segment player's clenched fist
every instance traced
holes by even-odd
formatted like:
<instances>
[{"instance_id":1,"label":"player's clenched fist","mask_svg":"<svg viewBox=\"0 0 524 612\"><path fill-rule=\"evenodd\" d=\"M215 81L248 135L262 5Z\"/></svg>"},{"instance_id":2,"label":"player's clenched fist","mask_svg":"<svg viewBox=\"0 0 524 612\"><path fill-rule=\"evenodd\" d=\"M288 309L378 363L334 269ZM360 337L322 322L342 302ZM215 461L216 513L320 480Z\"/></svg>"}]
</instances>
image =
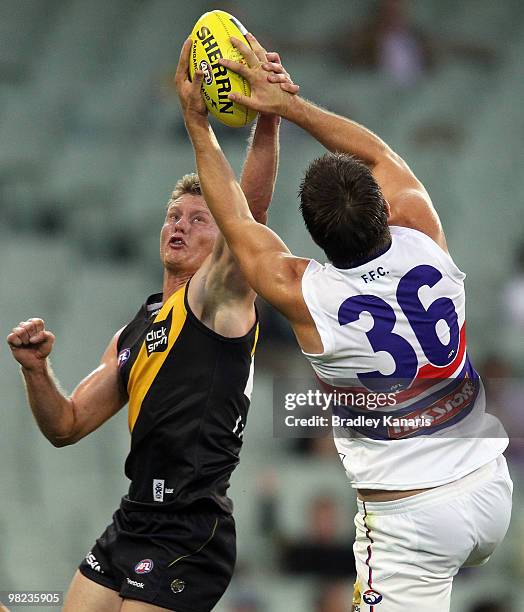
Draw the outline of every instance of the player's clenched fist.
<instances>
[{"instance_id":1,"label":"player's clenched fist","mask_svg":"<svg viewBox=\"0 0 524 612\"><path fill-rule=\"evenodd\" d=\"M55 338L54 334L45 329L45 324L43 320L39 318L32 318L17 325L7 337L7 341L11 349L13 356L25 369L32 369L41 366L50 353L52 349Z\"/></svg>"}]
</instances>

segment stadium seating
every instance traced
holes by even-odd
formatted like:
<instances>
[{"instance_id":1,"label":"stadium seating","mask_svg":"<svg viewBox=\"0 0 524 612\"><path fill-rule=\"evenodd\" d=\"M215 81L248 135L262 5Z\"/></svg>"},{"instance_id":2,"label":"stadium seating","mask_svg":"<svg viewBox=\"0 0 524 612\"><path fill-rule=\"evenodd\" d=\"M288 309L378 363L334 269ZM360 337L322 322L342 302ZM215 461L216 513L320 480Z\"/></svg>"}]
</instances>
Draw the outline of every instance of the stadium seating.
<instances>
[{"instance_id":1,"label":"stadium seating","mask_svg":"<svg viewBox=\"0 0 524 612\"><path fill-rule=\"evenodd\" d=\"M0 10L0 317L3 336L22 318L42 315L58 337L52 363L67 390L95 366L111 335L132 317L145 296L161 287L157 240L168 195L177 177L194 169L194 162L168 82L177 60L180 45L198 15L210 6L202 0L184 8L166 0L48 0L4 0ZM412 2L415 20L436 36L487 43L497 52L496 64L486 69L450 58L409 91L396 91L378 75L330 64L318 52L290 52L288 65L306 95L339 112L347 112L376 131L404 156L427 186L443 221L451 253L468 275L468 337L475 357L494 351L509 355L524 372L523 344L516 334L499 327L501 288L511 275L516 244L522 240L522 137L524 4L518 0L497 3L486 0ZM125 410L79 446L56 450L40 434L29 413L15 364L5 349L0 351L2 469L0 473L0 588L66 588L75 567L104 528L126 486L122 465L129 445ZM294 535L304 524L308 494L320 481L340 499L351 525L355 498L338 463L291 457L286 441L272 438L272 370L259 369L241 462L232 483L239 536L239 558L252 560L255 587L271 612L311 611L312 583L275 575L270 547L256 524L259 479L267 469L275 471L282 490L281 512L286 531ZM298 255L321 257L298 218L296 192L306 163L321 153L321 147L292 126L282 126L281 167L269 223ZM523 471L512 474L521 488L510 535L480 577L468 572L456 580L454 610L466 610L472 594L516 592L522 577ZM254 30L272 32L275 44L292 28L304 38L330 33L349 10L349 2L338 0L334 11L322 10L311 0L298 11L293 3L270 0L261 11L241 7ZM241 170L247 130L224 137L224 147L237 172ZM373 2L351 2L354 23L362 21ZM444 128L445 140L428 133L428 127ZM282 17L282 4L296 19ZM217 612L229 610L225 602Z\"/></svg>"}]
</instances>

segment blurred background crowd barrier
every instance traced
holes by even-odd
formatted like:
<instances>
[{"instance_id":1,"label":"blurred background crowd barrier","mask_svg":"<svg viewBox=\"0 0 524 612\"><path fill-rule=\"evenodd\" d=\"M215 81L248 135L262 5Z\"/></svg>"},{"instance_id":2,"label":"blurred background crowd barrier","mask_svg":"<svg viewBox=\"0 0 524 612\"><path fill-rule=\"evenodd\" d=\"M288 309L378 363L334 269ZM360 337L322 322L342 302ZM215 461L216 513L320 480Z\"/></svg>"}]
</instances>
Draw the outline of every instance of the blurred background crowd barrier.
<instances>
[{"instance_id":1,"label":"blurred background crowd barrier","mask_svg":"<svg viewBox=\"0 0 524 612\"><path fill-rule=\"evenodd\" d=\"M156 0L1 0L0 5L0 323L3 337L22 319L40 315L57 337L52 364L68 391L94 367L113 333L133 317L146 295L161 288L158 237L168 196L177 178L194 169L193 157L177 105L171 80L181 44L202 12L219 7L236 15L269 50L277 50L305 97L367 125L403 156L426 186L441 217L452 256L467 275L469 351L486 382L491 409L504 416L512 440L508 454L516 489L513 519L507 539L484 569L461 571L454 582L453 612L524 611L524 446L522 436L524 393L524 256L523 195L524 4L519 0L405 0L362 0L227 2ZM234 473L232 488L238 531L238 566L234 580L218 612L347 612L354 574L351 547L356 496L349 487L330 438L292 441L272 437L272 387L274 375L305 377L309 370L283 320L261 303L262 328L253 399L240 468ZM0 349L0 589L65 589L77 565L105 527L127 487L122 465L130 444L125 411L74 447L55 450L38 431L26 403L18 370L5 344ZM296 193L303 168L323 150L309 135L283 123L280 172L269 222L297 255L321 258L298 217ZM248 132L216 127L220 141L237 171L241 168Z\"/></svg>"}]
</instances>

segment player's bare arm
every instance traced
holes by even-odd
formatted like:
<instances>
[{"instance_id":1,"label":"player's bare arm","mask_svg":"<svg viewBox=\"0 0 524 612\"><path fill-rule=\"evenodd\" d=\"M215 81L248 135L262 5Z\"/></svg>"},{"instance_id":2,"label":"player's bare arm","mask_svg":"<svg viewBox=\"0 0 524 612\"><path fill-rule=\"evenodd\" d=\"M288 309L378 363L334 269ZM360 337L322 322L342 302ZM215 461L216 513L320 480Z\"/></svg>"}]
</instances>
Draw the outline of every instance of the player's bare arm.
<instances>
[{"instance_id":1,"label":"player's bare arm","mask_svg":"<svg viewBox=\"0 0 524 612\"><path fill-rule=\"evenodd\" d=\"M322 109L299 97L289 95L281 88L270 88L270 83L275 80L272 74L266 75L270 67L267 63L255 64L242 64L221 58L220 63L240 74L251 83L251 97L235 94L229 95L235 101L259 112L273 112L296 124L308 132L330 151L350 153L363 161L371 170L390 208L390 225L398 225L416 229L428 235L447 252L445 239L441 224L427 191L413 173L406 162L381 139L369 130L355 122ZM246 58L252 52L243 42L237 39L231 40Z\"/></svg>"},{"instance_id":2,"label":"player's bare arm","mask_svg":"<svg viewBox=\"0 0 524 612\"><path fill-rule=\"evenodd\" d=\"M195 275L190 286L189 295L190 305L202 321L223 335L237 335L247 332L254 322L254 312L253 305L256 295L246 280L238 264L221 235L217 240L212 253ZM280 117L272 114L260 114L251 137L241 179L241 183L254 219L258 222L265 223L274 188L278 165L278 136ZM193 86L187 77L189 58L190 42L186 42L183 48L176 78L177 87L184 102L188 104ZM298 93L299 87L292 82L288 74L282 66L278 53L264 53L264 60L271 66L274 79L293 94ZM197 96L191 99L192 108L198 115L207 116L207 110L199 92ZM249 40L255 40L252 36L248 35Z\"/></svg>"},{"instance_id":3,"label":"player's bare arm","mask_svg":"<svg viewBox=\"0 0 524 612\"><path fill-rule=\"evenodd\" d=\"M187 78L187 53L190 47L186 44L182 50L179 70L188 85L178 89L187 129L194 146L196 161L202 189L207 203L219 226L249 285L259 294L281 311L291 322L301 345L307 352L322 352L322 345L302 297L300 285L303 271L308 264L308 260L292 256L283 241L272 231L254 219L245 196L228 162L224 156L209 124L206 113L201 112L200 89L202 74L196 71L192 84ZM265 51L255 42L259 58L253 51L246 59L253 64L261 64Z\"/></svg>"},{"instance_id":4,"label":"player's bare arm","mask_svg":"<svg viewBox=\"0 0 524 612\"><path fill-rule=\"evenodd\" d=\"M39 427L48 440L57 447L73 444L96 429L123 407L126 401L125 394L119 386L117 378L117 351L116 346L118 332L113 338L106 349L97 368L81 381L72 394L68 396L62 391L49 363L49 358L55 339L54 335L46 329L43 319L31 318L15 327L6 338L13 356L21 364L21 371L25 381L29 404Z\"/></svg>"},{"instance_id":5,"label":"player's bare arm","mask_svg":"<svg viewBox=\"0 0 524 612\"><path fill-rule=\"evenodd\" d=\"M363 161L371 170L390 208L389 224L407 227L418 230L428 235L442 248L447 251L443 230L436 211L426 190L410 169L407 163L374 133L355 122L322 109L303 99L296 99L289 104L285 117L307 131L329 150L333 152L345 152L354 155Z\"/></svg>"},{"instance_id":6,"label":"player's bare arm","mask_svg":"<svg viewBox=\"0 0 524 612\"><path fill-rule=\"evenodd\" d=\"M246 280L222 235L219 235L211 254L192 279L189 291L190 305L202 321L223 335L241 335L249 330L255 319L253 305L256 295ZM279 118L273 115L262 115L258 119L245 161L241 180L252 214L257 221L265 224L268 208L272 197L278 162L278 140Z\"/></svg>"}]
</instances>

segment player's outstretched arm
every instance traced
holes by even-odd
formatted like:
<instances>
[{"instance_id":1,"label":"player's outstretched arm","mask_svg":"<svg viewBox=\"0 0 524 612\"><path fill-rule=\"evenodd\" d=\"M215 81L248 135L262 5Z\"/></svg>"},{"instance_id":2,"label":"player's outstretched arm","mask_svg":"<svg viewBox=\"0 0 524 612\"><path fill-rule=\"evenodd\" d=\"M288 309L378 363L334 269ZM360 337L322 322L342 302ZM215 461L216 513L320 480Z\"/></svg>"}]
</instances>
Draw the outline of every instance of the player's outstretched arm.
<instances>
[{"instance_id":1,"label":"player's outstretched arm","mask_svg":"<svg viewBox=\"0 0 524 612\"><path fill-rule=\"evenodd\" d=\"M66 396L60 388L49 363L49 357L56 337L45 328L44 320L37 318L33 318L18 324L6 338L13 356L20 364L26 387L29 404L39 427L48 440L57 447L73 444L97 428L119 410L127 402L123 392L120 388L117 376L117 344L118 333L114 336L103 355L99 367L81 382L70 397Z\"/></svg>"},{"instance_id":2,"label":"player's outstretched arm","mask_svg":"<svg viewBox=\"0 0 524 612\"><path fill-rule=\"evenodd\" d=\"M272 115L260 115L250 138L241 178L241 186L245 194L251 213L256 221L265 224L267 220L267 212L272 198L278 167L279 133L280 116ZM190 301L198 311L198 302L203 305L202 311L209 314L217 312L226 303L230 309L232 300L238 302L241 309L243 303L251 312L256 295L248 283L235 258L221 234L216 241L212 254L197 273L190 290ZM196 288L200 288L199 295L195 295Z\"/></svg>"},{"instance_id":3,"label":"player's outstretched arm","mask_svg":"<svg viewBox=\"0 0 524 612\"><path fill-rule=\"evenodd\" d=\"M255 220L265 224L267 220L267 212L271 202L278 170L279 152L279 128L281 119L279 115L264 113L260 113L249 140L248 149L240 180L241 188L245 195L252 214ZM258 43L253 35L248 33L246 37L248 41L268 67L268 75L274 83L279 83L281 88L294 95L299 92L299 86L294 84L290 76L282 65L279 54L275 52L266 52Z\"/></svg>"},{"instance_id":4,"label":"player's outstretched arm","mask_svg":"<svg viewBox=\"0 0 524 612\"><path fill-rule=\"evenodd\" d=\"M241 187L246 197L249 207L254 218L257 222L266 224L267 220L267 214L272 198L278 169L279 149L279 135L280 117L276 115L261 114L258 118L249 140L247 153L240 180Z\"/></svg>"},{"instance_id":5,"label":"player's outstretched arm","mask_svg":"<svg viewBox=\"0 0 524 612\"><path fill-rule=\"evenodd\" d=\"M255 316L253 305L256 295L246 278L233 254L221 234L216 241L213 251L198 271L190 285L188 298L194 313L207 325L223 335L237 335L249 329L254 322ZM280 116L270 114L260 114L251 135L240 182L253 217L257 222L265 223L267 219L267 211L272 198L278 165ZM282 65L278 54L260 49L261 57L272 66L271 72L276 82L293 94L298 93L299 87L293 83L290 76ZM187 71L190 47L188 42L183 49L176 77L176 84L181 100L191 95L193 85L188 77ZM194 111L206 117L207 111L199 91L197 96L193 101ZM254 38L248 34L248 40Z\"/></svg>"},{"instance_id":6,"label":"player's outstretched arm","mask_svg":"<svg viewBox=\"0 0 524 612\"><path fill-rule=\"evenodd\" d=\"M220 63L237 72L249 81L251 86L251 97L231 93L229 98L260 112L273 112L293 122L307 131L331 152L345 152L356 156L369 166L383 193L390 206L391 212L390 224L410 227L426 233L444 249L447 250L445 239L440 221L426 190L410 169L406 162L389 147L385 142L369 130L355 122L320 108L297 96L292 96L270 82L274 78L267 74L268 66L264 63L250 66L221 58ZM232 38L234 45L246 56L250 51L242 41Z\"/></svg>"},{"instance_id":7,"label":"player's outstretched arm","mask_svg":"<svg viewBox=\"0 0 524 612\"><path fill-rule=\"evenodd\" d=\"M375 134L360 124L317 107L309 102L300 99L290 103L286 117L307 131L332 152L346 152L356 156L369 166L382 192L390 207L389 225L398 225L418 230L428 235L447 252L446 243L441 223L427 191L411 170L406 162Z\"/></svg>"},{"instance_id":8,"label":"player's outstretched arm","mask_svg":"<svg viewBox=\"0 0 524 612\"><path fill-rule=\"evenodd\" d=\"M200 89L203 75L197 70L190 88L178 86L180 100L188 132L194 147L197 168L205 200L248 282L254 290L284 313L294 323L298 325L309 316L300 291L301 276L308 261L292 256L286 246L276 234L262 224L256 222L250 210L245 196L209 125L206 113L202 113ZM186 75L190 44L186 43L182 50L178 75Z\"/></svg>"}]
</instances>

